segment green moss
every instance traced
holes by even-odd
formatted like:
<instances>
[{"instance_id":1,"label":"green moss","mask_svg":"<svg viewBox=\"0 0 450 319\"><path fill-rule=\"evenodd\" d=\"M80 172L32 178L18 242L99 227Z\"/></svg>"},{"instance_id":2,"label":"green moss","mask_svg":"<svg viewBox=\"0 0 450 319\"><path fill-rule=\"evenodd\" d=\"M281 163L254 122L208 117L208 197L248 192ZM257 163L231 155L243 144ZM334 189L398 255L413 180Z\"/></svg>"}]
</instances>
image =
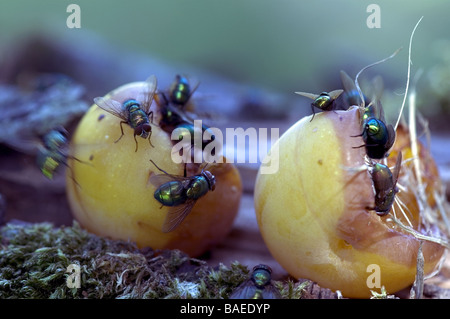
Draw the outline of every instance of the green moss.
<instances>
[{"instance_id":1,"label":"green moss","mask_svg":"<svg viewBox=\"0 0 450 319\"><path fill-rule=\"evenodd\" d=\"M228 267L222 264L212 268L204 261L190 257L177 250L156 251L149 248L138 249L134 243L98 237L85 231L76 223L71 227L54 228L50 223L21 225L9 224L0 229L0 298L227 298L232 291L249 276L248 268L235 261ZM70 273L67 268L73 263L79 266L80 289L67 284ZM297 297L293 287L285 289L278 283L284 297Z\"/></svg>"},{"instance_id":2,"label":"green moss","mask_svg":"<svg viewBox=\"0 0 450 319\"><path fill-rule=\"evenodd\" d=\"M371 291L372 297L371 295L370 299L396 299L395 295L392 295L388 294L384 286L381 287L381 292L379 293L375 291L371 290Z\"/></svg>"},{"instance_id":3,"label":"green moss","mask_svg":"<svg viewBox=\"0 0 450 319\"><path fill-rule=\"evenodd\" d=\"M283 283L279 281L275 282L275 287L279 289L280 291L281 296L285 299L299 299L303 298L304 293L305 289L312 283L309 281L305 281L301 283L296 283L290 279Z\"/></svg>"}]
</instances>

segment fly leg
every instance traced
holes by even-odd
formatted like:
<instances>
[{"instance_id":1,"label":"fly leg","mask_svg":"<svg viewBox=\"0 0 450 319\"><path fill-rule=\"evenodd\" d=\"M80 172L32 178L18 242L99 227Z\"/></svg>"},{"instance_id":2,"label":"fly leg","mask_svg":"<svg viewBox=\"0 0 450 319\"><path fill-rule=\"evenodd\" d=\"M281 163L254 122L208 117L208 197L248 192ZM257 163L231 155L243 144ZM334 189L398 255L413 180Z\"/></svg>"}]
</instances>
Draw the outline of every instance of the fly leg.
<instances>
[{"instance_id":1,"label":"fly leg","mask_svg":"<svg viewBox=\"0 0 450 319\"><path fill-rule=\"evenodd\" d=\"M168 175L171 175L169 174L165 171L157 166L155 162L154 161L150 159L150 163L151 161L157 169L162 172Z\"/></svg>"},{"instance_id":2,"label":"fly leg","mask_svg":"<svg viewBox=\"0 0 450 319\"><path fill-rule=\"evenodd\" d=\"M120 124L121 132L121 136L113 143L116 143L122 138L124 134L122 124L124 123L128 124L129 123L125 121L121 121Z\"/></svg>"},{"instance_id":3,"label":"fly leg","mask_svg":"<svg viewBox=\"0 0 450 319\"><path fill-rule=\"evenodd\" d=\"M315 111L313 103L311 103L311 109L313 113L313 115L310 121L310 122L314 119L315 115Z\"/></svg>"},{"instance_id":4,"label":"fly leg","mask_svg":"<svg viewBox=\"0 0 450 319\"><path fill-rule=\"evenodd\" d=\"M148 140L150 145L150 146L154 147L154 146L151 142L151 133L150 131Z\"/></svg>"},{"instance_id":5,"label":"fly leg","mask_svg":"<svg viewBox=\"0 0 450 319\"><path fill-rule=\"evenodd\" d=\"M150 146L154 147L154 146L151 142L151 138L152 132L151 125L153 122L153 111L151 111L147 114L151 124L150 125L149 137L148 138Z\"/></svg>"},{"instance_id":6,"label":"fly leg","mask_svg":"<svg viewBox=\"0 0 450 319\"><path fill-rule=\"evenodd\" d=\"M137 152L138 148L138 143L136 138L136 134L135 133L133 137L134 137L136 147L135 148L135 152Z\"/></svg>"},{"instance_id":7,"label":"fly leg","mask_svg":"<svg viewBox=\"0 0 450 319\"><path fill-rule=\"evenodd\" d=\"M151 123L153 123L153 111L150 111L147 115L150 120Z\"/></svg>"}]
</instances>

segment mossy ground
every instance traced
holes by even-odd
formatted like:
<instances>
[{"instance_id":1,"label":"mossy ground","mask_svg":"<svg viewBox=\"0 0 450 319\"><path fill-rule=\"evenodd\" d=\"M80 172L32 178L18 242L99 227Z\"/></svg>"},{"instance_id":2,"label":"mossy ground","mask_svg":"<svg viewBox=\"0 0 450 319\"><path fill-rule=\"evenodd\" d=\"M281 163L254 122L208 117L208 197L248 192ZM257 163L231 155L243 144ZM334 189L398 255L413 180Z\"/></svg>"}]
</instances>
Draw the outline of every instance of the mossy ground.
<instances>
[{"instance_id":1,"label":"mossy ground","mask_svg":"<svg viewBox=\"0 0 450 319\"><path fill-rule=\"evenodd\" d=\"M177 250L156 251L149 248L139 249L134 243L98 237L85 231L75 222L73 226L55 228L51 223L23 224L10 223L0 228L0 298L131 298L135 299L146 298L227 298L231 292L249 276L249 269L236 261L228 267L222 264L212 268L204 261L192 258ZM274 282L284 298L300 298L306 285L289 280L284 283ZM72 273L67 271L70 264L80 265L80 288L70 288L66 281Z\"/></svg>"}]
</instances>

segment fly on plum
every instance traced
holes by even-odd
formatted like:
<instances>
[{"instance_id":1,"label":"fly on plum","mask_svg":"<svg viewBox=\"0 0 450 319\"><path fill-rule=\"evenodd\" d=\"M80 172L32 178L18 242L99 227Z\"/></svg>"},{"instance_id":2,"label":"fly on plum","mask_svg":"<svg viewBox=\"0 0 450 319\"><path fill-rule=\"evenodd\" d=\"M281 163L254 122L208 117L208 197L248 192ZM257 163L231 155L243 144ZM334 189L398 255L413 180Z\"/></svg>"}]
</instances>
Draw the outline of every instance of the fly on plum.
<instances>
[{"instance_id":1,"label":"fly on plum","mask_svg":"<svg viewBox=\"0 0 450 319\"><path fill-rule=\"evenodd\" d=\"M395 167L393 172L385 165L380 163L376 163L371 167L370 171L372 178L375 191L375 206L372 208L367 208L375 211L380 216L384 216L389 213L394 202L396 194L398 193L397 182L401 166L402 158L402 154L401 151L398 155Z\"/></svg>"},{"instance_id":2,"label":"fly on plum","mask_svg":"<svg viewBox=\"0 0 450 319\"><path fill-rule=\"evenodd\" d=\"M203 168L200 174L192 176L186 176L186 163L184 167L184 176L173 175L168 173L160 168L151 160L150 160L154 166L164 174L151 175L149 180L156 188L154 194L154 198L164 206L171 207L167 215L162 228L162 232L170 232L176 229L188 215L198 200L210 191L214 191L215 187L215 176Z\"/></svg>"},{"instance_id":3,"label":"fly on plum","mask_svg":"<svg viewBox=\"0 0 450 319\"><path fill-rule=\"evenodd\" d=\"M94 98L94 101L99 107L121 119L120 125L121 131L121 136L114 142L117 143L124 135L122 124L128 124L134 131L134 139L136 144L135 153L138 149L138 143L136 139L136 135L148 140L150 145L152 146L151 139L152 130L151 123L153 123L153 113L150 109L157 86L156 83L157 81L155 76L150 76L146 81L146 86L142 93L135 99L130 98L122 103L113 99L101 97Z\"/></svg>"},{"instance_id":4,"label":"fly on plum","mask_svg":"<svg viewBox=\"0 0 450 319\"><path fill-rule=\"evenodd\" d=\"M311 103L311 107L313 114L313 116L310 121L312 121L315 115L314 107L316 107L324 111L329 111L334 110L337 108L335 102L338 97L345 91L341 89L337 90L335 90L328 93L329 92L323 92L317 95L317 94L302 92L294 92L297 94L311 99L314 101Z\"/></svg>"}]
</instances>

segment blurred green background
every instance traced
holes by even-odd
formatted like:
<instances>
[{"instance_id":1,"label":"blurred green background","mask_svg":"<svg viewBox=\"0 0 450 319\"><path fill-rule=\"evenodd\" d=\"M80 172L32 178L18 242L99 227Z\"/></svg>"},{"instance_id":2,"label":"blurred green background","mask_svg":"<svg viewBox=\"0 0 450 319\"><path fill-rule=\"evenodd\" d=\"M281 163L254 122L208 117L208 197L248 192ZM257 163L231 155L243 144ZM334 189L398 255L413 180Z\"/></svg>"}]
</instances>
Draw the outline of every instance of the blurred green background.
<instances>
[{"instance_id":1,"label":"blurred green background","mask_svg":"<svg viewBox=\"0 0 450 319\"><path fill-rule=\"evenodd\" d=\"M417 88L427 88L422 97L428 101L435 98L440 107L427 109L424 113L444 112L448 106L447 92L450 87L450 23L448 17L450 10L450 1L435 0L429 1L386 0L370 1L340 0L336 1L262 0L150 0L119 1L115 0L7 0L0 3L0 42L3 49L14 45L31 34L43 33L76 45L82 36L88 34L95 39L88 44L102 46L103 39L124 55L128 52L138 52L162 59L175 65L187 65L217 73L234 81L246 83L289 95L298 90L316 93L333 90L339 83L339 70L343 69L353 77L364 66L388 56L399 47L404 48L395 58L367 72L370 76L380 74L384 77L385 86L401 101L401 94L405 87L409 37L420 16L425 16L416 32L413 44L413 75L419 68L425 70ZM66 26L67 6L73 2L81 7L81 29L70 29ZM371 13L366 11L368 5L373 3L380 6L381 28L369 28L365 22ZM80 47L87 43L79 42Z\"/></svg>"}]
</instances>

